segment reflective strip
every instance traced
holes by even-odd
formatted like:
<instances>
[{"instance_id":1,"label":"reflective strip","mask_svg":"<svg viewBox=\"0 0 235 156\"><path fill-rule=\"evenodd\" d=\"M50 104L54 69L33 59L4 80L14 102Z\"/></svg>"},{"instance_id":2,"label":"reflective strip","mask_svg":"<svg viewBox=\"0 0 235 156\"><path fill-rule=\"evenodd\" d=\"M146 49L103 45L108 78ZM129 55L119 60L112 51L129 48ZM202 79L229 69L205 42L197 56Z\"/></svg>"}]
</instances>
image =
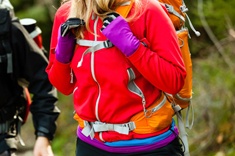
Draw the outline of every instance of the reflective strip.
<instances>
[{"instance_id":1,"label":"reflective strip","mask_svg":"<svg viewBox=\"0 0 235 156\"><path fill-rule=\"evenodd\" d=\"M43 32L41 30L39 27L35 27L37 28L29 34L32 38L34 38Z\"/></svg>"}]
</instances>

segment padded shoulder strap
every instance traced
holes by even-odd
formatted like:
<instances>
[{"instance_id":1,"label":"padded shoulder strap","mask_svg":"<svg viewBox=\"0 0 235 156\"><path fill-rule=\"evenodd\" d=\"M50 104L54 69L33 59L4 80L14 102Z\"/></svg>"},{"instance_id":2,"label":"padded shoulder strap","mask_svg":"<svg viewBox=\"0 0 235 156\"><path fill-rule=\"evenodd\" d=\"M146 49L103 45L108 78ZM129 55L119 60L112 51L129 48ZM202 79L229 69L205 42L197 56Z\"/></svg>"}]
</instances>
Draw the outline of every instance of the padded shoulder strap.
<instances>
[{"instance_id":1,"label":"padded shoulder strap","mask_svg":"<svg viewBox=\"0 0 235 156\"><path fill-rule=\"evenodd\" d=\"M0 8L0 37L1 43L0 49L1 47L0 56L0 63L6 61L7 59L7 73L12 73L13 70L12 65L12 54L10 41L10 37L11 19L9 11L6 9L4 9Z\"/></svg>"},{"instance_id":2,"label":"padded shoulder strap","mask_svg":"<svg viewBox=\"0 0 235 156\"><path fill-rule=\"evenodd\" d=\"M116 12L120 14L123 18L126 18L128 15L133 5L134 1L135 0L130 0L124 3L119 7L117 8Z\"/></svg>"}]
</instances>

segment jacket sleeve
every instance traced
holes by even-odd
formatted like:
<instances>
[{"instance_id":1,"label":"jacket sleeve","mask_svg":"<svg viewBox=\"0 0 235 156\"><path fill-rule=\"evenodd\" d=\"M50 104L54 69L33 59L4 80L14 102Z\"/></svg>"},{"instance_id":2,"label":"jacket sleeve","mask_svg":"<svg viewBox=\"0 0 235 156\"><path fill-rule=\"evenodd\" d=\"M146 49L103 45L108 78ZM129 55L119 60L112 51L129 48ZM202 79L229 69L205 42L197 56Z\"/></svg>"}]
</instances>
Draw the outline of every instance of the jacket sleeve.
<instances>
[{"instance_id":1,"label":"jacket sleeve","mask_svg":"<svg viewBox=\"0 0 235 156\"><path fill-rule=\"evenodd\" d=\"M151 83L156 87L161 90L168 93L173 94L177 94L184 84L184 80L186 76L186 72L184 64L180 50L177 37L176 32L172 23L168 15L166 10L158 3L154 3L154 5L149 5L144 13L139 20L141 21L145 21L145 37L141 41L145 42L149 47L145 47L142 43L138 48L135 53L128 58L141 74ZM136 24L139 22L137 20Z\"/></svg>"},{"instance_id":2,"label":"jacket sleeve","mask_svg":"<svg viewBox=\"0 0 235 156\"><path fill-rule=\"evenodd\" d=\"M33 117L33 121L35 129L35 135L39 132L43 132L48 139L52 140L54 134L56 130L56 119L58 118L60 111L56 106L57 98L57 93L55 88L51 84L48 79L47 72L46 74L45 69L48 64L48 59L44 53L37 45L19 22L12 22L14 23L12 31L13 37L12 35L13 41L13 51L15 56L14 61L16 68L15 68L19 79L24 79L28 84L28 89L31 94L33 94L32 101L30 108Z\"/></svg>"},{"instance_id":3,"label":"jacket sleeve","mask_svg":"<svg viewBox=\"0 0 235 156\"><path fill-rule=\"evenodd\" d=\"M74 83L75 85L76 81L75 77L70 74L73 74L71 69L70 67L70 63L64 64L56 60L55 55L55 49L57 45L57 41L59 26L66 21L70 6L71 2L72 1L69 1L61 6L57 11L55 17L52 32L50 49L49 64L46 69L49 79L53 86L54 86L63 94L68 95L72 93L74 88ZM71 82L71 78L73 82L72 84Z\"/></svg>"}]
</instances>

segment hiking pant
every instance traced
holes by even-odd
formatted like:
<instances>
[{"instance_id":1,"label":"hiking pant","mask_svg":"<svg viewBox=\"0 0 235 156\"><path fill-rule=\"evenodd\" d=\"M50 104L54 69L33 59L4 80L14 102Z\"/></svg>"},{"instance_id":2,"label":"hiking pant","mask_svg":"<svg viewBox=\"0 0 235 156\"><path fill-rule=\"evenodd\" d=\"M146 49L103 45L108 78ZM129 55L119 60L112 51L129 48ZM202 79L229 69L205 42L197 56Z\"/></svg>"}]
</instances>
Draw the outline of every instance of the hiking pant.
<instances>
[{"instance_id":1,"label":"hiking pant","mask_svg":"<svg viewBox=\"0 0 235 156\"><path fill-rule=\"evenodd\" d=\"M76 152L76 156L184 156L181 143L180 144L179 139L177 136L174 140L167 145L163 147L153 150L144 152L128 153L113 153L102 150L91 145L83 141L78 138L77 139Z\"/></svg>"}]
</instances>

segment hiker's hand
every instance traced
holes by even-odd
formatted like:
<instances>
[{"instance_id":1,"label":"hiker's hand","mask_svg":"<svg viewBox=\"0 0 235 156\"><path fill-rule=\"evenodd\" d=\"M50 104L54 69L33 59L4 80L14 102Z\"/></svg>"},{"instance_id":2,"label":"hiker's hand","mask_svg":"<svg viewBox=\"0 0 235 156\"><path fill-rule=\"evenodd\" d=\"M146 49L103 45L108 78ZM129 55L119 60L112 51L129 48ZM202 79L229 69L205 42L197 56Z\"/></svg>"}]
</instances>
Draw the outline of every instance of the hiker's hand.
<instances>
[{"instance_id":1,"label":"hiker's hand","mask_svg":"<svg viewBox=\"0 0 235 156\"><path fill-rule=\"evenodd\" d=\"M75 28L79 26L84 25L84 21L79 19L80 18L70 18L60 26L58 33L58 41L57 46L55 52L56 52L56 56L55 54L57 60L62 63L68 63L71 61L73 54L76 42L75 37L75 36L71 31L72 28Z\"/></svg>"},{"instance_id":2,"label":"hiker's hand","mask_svg":"<svg viewBox=\"0 0 235 156\"><path fill-rule=\"evenodd\" d=\"M101 29L102 34L108 38L114 45L124 53L127 57L131 55L136 51L139 46L140 42L133 34L128 24L123 17L116 13L109 13L107 19L106 17L103 21L103 26Z\"/></svg>"},{"instance_id":3,"label":"hiker's hand","mask_svg":"<svg viewBox=\"0 0 235 156\"><path fill-rule=\"evenodd\" d=\"M48 139L45 137L39 136L36 141L35 144L33 154L35 156L54 156L53 152Z\"/></svg>"},{"instance_id":4,"label":"hiker's hand","mask_svg":"<svg viewBox=\"0 0 235 156\"><path fill-rule=\"evenodd\" d=\"M62 29L62 25L61 25L58 32L58 41L57 46L55 50L55 56L58 61L62 63L68 63L71 61L74 51L75 45L76 39L75 41L75 36L72 32L68 31L67 32L65 36L63 38L61 34L64 33L60 30Z\"/></svg>"}]
</instances>

